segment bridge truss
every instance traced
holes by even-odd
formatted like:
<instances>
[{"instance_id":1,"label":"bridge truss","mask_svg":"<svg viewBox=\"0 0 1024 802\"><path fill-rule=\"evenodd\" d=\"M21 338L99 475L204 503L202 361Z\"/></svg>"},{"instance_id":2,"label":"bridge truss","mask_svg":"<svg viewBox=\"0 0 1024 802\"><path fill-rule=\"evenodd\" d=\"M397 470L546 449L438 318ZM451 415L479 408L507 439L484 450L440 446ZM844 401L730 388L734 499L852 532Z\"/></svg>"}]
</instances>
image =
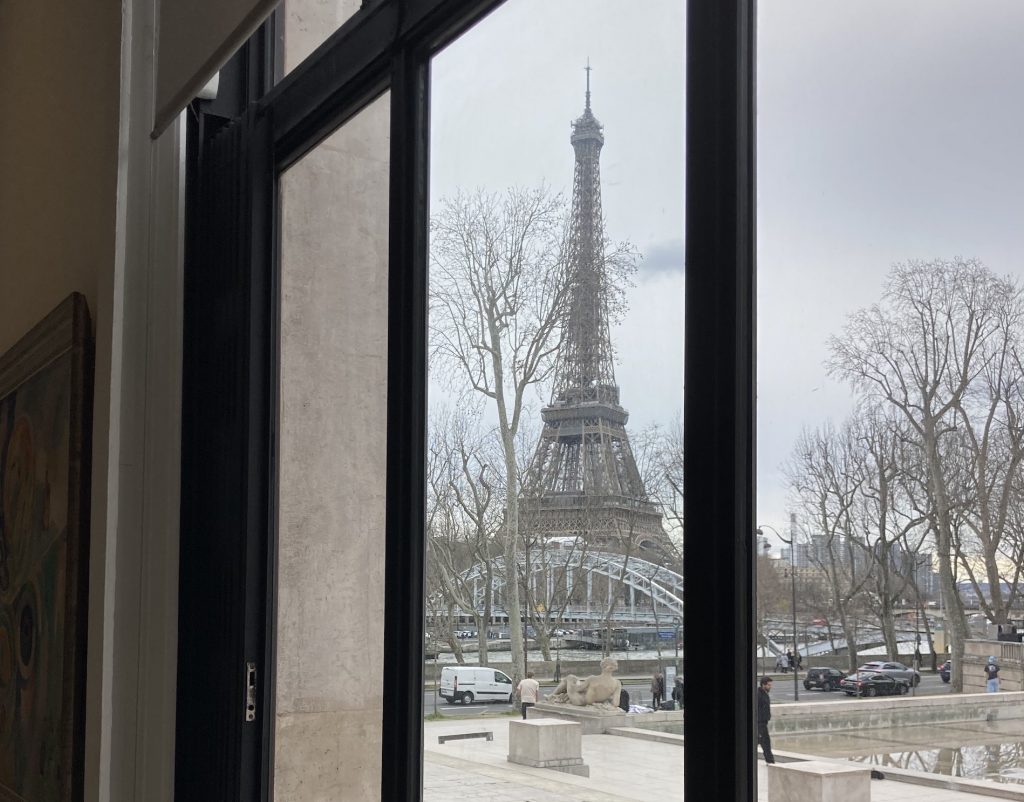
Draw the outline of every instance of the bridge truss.
<instances>
[{"instance_id":1,"label":"bridge truss","mask_svg":"<svg viewBox=\"0 0 1024 802\"><path fill-rule=\"evenodd\" d=\"M611 552L557 548L545 550L540 557L524 555L517 562L516 580L530 583L532 598L542 606L540 613L556 613L564 607L563 619L579 621L603 620L614 593L626 593L626 601L616 608L613 618L654 622L655 617L666 624L674 616L683 617L683 576L673 570L641 558ZM493 614L504 615L504 591L508 574L503 558L499 556L492 560L490 589L486 587L487 567L477 564L462 573L466 586L471 585L473 602L478 612L486 607L486 593L491 592ZM554 603L560 581L564 587L573 588L581 603L569 605ZM432 604L440 604L440 598L431 598ZM534 617L539 613L536 609L529 614ZM469 616L473 611L459 611ZM593 582L599 576L603 581Z\"/></svg>"}]
</instances>

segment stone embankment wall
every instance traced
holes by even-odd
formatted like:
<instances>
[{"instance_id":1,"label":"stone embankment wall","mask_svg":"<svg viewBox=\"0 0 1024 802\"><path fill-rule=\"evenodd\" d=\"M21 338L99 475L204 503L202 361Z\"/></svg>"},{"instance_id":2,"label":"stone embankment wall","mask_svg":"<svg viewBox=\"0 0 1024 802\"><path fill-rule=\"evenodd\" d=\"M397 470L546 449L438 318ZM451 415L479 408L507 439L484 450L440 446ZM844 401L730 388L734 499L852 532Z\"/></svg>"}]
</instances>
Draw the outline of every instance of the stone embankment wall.
<instances>
[{"instance_id":1,"label":"stone embankment wall","mask_svg":"<svg viewBox=\"0 0 1024 802\"><path fill-rule=\"evenodd\" d=\"M825 733L858 729L889 728L900 726L931 725L964 721L988 721L1012 719L1024 719L1024 692L1008 692L997 694L977 693L950 695L933 695L917 697L890 697L860 700L856 705L845 701L787 704L773 704L772 709L772 732L779 735L788 734Z\"/></svg>"},{"instance_id":2,"label":"stone embankment wall","mask_svg":"<svg viewBox=\"0 0 1024 802\"><path fill-rule=\"evenodd\" d=\"M994 640L967 640L965 644L964 667L964 693L982 692L986 691L986 678L984 668L989 656L995 656L1000 669L1000 691L1024 691L1024 643L998 641Z\"/></svg>"},{"instance_id":3,"label":"stone embankment wall","mask_svg":"<svg viewBox=\"0 0 1024 802\"><path fill-rule=\"evenodd\" d=\"M826 667L835 668L848 673L851 670L849 656L845 654L839 655L830 654L822 656L803 657L801 676L808 669L812 667ZM776 674L775 658L758 659L758 672ZM923 652L920 669L923 674L933 670L932 652ZM888 659L884 656L874 655L861 655L856 662L854 668L867 662ZM898 661L909 666L913 659L907 655L901 655ZM936 667L946 659L946 655L937 653L935 661Z\"/></svg>"},{"instance_id":4,"label":"stone embankment wall","mask_svg":"<svg viewBox=\"0 0 1024 802\"><path fill-rule=\"evenodd\" d=\"M655 659L617 659L618 664L617 677L651 677L656 670L663 670L674 663L674 659L659 661ZM579 676L597 675L601 673L600 663L601 659L599 652L594 654L598 655L592 660L580 661L561 661L561 677L571 674ZM554 678L555 661L530 661L528 669L534 673L536 678L541 681ZM455 663L436 663L427 660L424 667L424 676L426 681L437 681L442 667L459 665ZM507 662L499 662L491 661L489 667L511 674L511 665ZM475 655L466 655L465 665L480 665L474 661ZM682 668L682 657L679 666Z\"/></svg>"}]
</instances>

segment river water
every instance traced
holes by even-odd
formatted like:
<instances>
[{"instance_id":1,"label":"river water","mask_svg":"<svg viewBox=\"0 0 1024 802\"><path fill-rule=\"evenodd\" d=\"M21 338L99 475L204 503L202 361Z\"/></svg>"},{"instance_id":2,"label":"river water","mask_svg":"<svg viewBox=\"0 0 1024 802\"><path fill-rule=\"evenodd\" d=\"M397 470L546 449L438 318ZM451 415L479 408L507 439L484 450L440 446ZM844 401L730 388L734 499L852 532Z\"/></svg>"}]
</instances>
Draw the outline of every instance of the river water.
<instances>
[{"instance_id":1,"label":"river water","mask_svg":"<svg viewBox=\"0 0 1024 802\"><path fill-rule=\"evenodd\" d=\"M562 661L568 662L575 661L592 661L601 659L601 652L597 650L565 649L556 650L552 648L550 653L552 661L557 657ZM636 660L655 659L659 657L656 649L646 649L644 650L613 650L611 656L618 660L632 659ZM488 663L496 665L511 663L511 653L506 650L498 651L488 650ZM452 653L441 653L437 658L437 662L444 664L458 662ZM544 660L541 651L532 649L528 653L528 662L536 662ZM675 649L663 649L660 657L664 660L675 660ZM476 660L476 651L463 653L465 664L473 664ZM680 660L684 654L680 652ZM428 662L434 662L432 657Z\"/></svg>"}]
</instances>

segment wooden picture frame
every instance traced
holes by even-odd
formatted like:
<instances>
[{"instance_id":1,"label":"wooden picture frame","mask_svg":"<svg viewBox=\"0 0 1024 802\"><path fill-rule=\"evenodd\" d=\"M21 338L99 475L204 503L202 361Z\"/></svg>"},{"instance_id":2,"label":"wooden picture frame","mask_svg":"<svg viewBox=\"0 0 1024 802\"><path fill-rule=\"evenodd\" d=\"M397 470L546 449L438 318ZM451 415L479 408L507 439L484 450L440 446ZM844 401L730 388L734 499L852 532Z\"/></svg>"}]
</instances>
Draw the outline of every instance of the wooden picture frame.
<instances>
[{"instance_id":1,"label":"wooden picture frame","mask_svg":"<svg viewBox=\"0 0 1024 802\"><path fill-rule=\"evenodd\" d=\"M90 320L85 297L73 293L0 358L0 802L76 802L83 797L84 732L88 582L88 540L93 352Z\"/></svg>"}]
</instances>

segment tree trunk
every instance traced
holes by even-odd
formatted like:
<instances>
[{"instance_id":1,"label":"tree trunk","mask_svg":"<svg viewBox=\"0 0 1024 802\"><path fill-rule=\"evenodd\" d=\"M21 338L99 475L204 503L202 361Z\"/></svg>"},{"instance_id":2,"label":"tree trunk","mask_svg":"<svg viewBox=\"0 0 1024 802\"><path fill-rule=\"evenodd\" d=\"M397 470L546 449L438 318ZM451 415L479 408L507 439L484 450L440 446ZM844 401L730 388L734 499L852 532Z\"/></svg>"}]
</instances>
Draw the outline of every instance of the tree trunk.
<instances>
[{"instance_id":1,"label":"tree trunk","mask_svg":"<svg viewBox=\"0 0 1024 802\"><path fill-rule=\"evenodd\" d=\"M898 642L895 629L895 621L891 603L887 599L883 599L880 614L880 623L883 639L889 660L894 661L899 660L898 646Z\"/></svg>"},{"instance_id":2,"label":"tree trunk","mask_svg":"<svg viewBox=\"0 0 1024 802\"><path fill-rule=\"evenodd\" d=\"M504 556L506 571L506 610L509 618L511 659L512 663L511 676L515 686L523 679L525 650L520 590L518 573L519 507L518 479L513 436L505 425L501 429L506 472L506 510Z\"/></svg>"},{"instance_id":3,"label":"tree trunk","mask_svg":"<svg viewBox=\"0 0 1024 802\"><path fill-rule=\"evenodd\" d=\"M935 429L933 424L924 429L924 443L928 468L930 488L934 502L940 588L945 605L945 624L950 643L950 653L953 660L953 669L950 681L952 693L963 692L963 659L967 629L962 601L956 587L953 573L952 542L949 507Z\"/></svg>"},{"instance_id":4,"label":"tree trunk","mask_svg":"<svg viewBox=\"0 0 1024 802\"><path fill-rule=\"evenodd\" d=\"M484 637L482 655L485 659L489 659L489 655L486 630L490 628L493 617L493 570L492 563L489 558L487 561L487 568L485 576L486 584L484 611L483 617L484 621L485 639ZM482 663L483 666L488 663Z\"/></svg>"},{"instance_id":5,"label":"tree trunk","mask_svg":"<svg viewBox=\"0 0 1024 802\"><path fill-rule=\"evenodd\" d=\"M840 605L838 609L840 620L840 625L847 644L849 663L849 671L852 672L856 670L859 660L856 637L856 631L847 615L846 610Z\"/></svg>"},{"instance_id":6,"label":"tree trunk","mask_svg":"<svg viewBox=\"0 0 1024 802\"><path fill-rule=\"evenodd\" d=\"M536 642L541 652L544 661L551 661L550 638L550 631L545 627L536 627Z\"/></svg>"},{"instance_id":7,"label":"tree trunk","mask_svg":"<svg viewBox=\"0 0 1024 802\"><path fill-rule=\"evenodd\" d=\"M487 644L487 618L482 615L477 615L475 619L477 626L478 654L478 661L480 666L487 666L489 658Z\"/></svg>"}]
</instances>

